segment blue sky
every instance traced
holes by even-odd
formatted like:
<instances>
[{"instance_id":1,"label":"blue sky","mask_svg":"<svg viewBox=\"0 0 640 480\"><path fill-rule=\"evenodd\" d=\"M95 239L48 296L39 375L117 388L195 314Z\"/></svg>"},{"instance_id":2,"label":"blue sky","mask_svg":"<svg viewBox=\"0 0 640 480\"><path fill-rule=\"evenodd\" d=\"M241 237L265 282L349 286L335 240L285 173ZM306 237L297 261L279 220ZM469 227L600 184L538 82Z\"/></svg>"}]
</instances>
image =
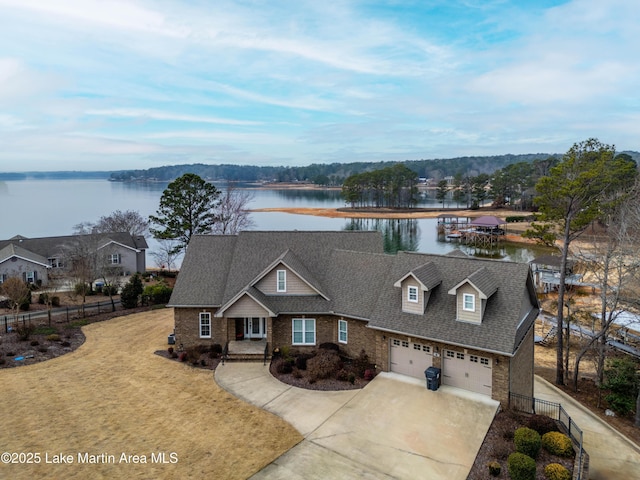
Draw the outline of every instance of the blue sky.
<instances>
[{"instance_id":1,"label":"blue sky","mask_svg":"<svg viewBox=\"0 0 640 480\"><path fill-rule=\"evenodd\" d=\"M119 170L185 163L223 163L269 165L306 165L313 163L421 159L514 153L564 153L575 143L594 136L620 150L640 150L640 34L640 3L636 0L542 0L290 1L0 0L0 171L51 170Z\"/></svg>"}]
</instances>

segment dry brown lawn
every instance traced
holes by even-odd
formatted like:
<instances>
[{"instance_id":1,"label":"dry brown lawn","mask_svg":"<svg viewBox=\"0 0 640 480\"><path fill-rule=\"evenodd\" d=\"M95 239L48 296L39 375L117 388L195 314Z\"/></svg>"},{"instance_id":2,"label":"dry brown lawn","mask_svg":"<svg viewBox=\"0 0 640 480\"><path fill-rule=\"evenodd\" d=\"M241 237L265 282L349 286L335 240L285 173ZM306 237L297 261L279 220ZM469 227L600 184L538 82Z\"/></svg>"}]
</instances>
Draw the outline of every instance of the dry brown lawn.
<instances>
[{"instance_id":1,"label":"dry brown lawn","mask_svg":"<svg viewBox=\"0 0 640 480\"><path fill-rule=\"evenodd\" d=\"M0 478L27 479L42 478L91 479L104 478L205 478L246 479L303 439L296 430L278 417L240 401L223 390L214 382L211 370L201 370L160 357L152 352L166 348L167 333L173 328L173 310L166 309L125 316L83 327L87 342L76 351L43 363L0 371L3 402L0 442L2 452L40 453L40 464L0 464ZM99 456L104 453L115 457L114 463L80 464L78 456L86 454ZM137 455L148 464L120 463L121 455ZM61 455L71 455L73 465L45 463ZM152 456L164 453L167 462L178 459L176 463L152 463Z\"/></svg>"}]
</instances>

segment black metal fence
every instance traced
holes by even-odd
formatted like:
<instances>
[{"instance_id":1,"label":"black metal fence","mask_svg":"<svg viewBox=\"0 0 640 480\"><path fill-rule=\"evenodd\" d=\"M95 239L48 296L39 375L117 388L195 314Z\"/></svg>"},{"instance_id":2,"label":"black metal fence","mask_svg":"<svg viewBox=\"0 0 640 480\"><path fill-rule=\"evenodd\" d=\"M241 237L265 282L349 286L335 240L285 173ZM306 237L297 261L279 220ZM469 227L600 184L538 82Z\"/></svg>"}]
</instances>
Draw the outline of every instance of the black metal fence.
<instances>
[{"instance_id":1,"label":"black metal fence","mask_svg":"<svg viewBox=\"0 0 640 480\"><path fill-rule=\"evenodd\" d=\"M111 301L106 301L70 307L66 307L56 308L51 310L51 317L57 322L64 321L69 322L73 320L112 311L113 307ZM7 334L19 326L33 325L36 326L48 322L49 314L48 310L40 310L35 312L23 313L16 315L5 315L0 318L0 328ZM117 306L120 301L115 301Z\"/></svg>"},{"instance_id":2,"label":"black metal fence","mask_svg":"<svg viewBox=\"0 0 640 480\"><path fill-rule=\"evenodd\" d=\"M514 393L509 393L509 407L517 411L532 414L544 415L558 421L565 430L567 434L578 447L578 475L573 477L577 480L582 480L583 460L583 432L572 419L561 404Z\"/></svg>"}]
</instances>

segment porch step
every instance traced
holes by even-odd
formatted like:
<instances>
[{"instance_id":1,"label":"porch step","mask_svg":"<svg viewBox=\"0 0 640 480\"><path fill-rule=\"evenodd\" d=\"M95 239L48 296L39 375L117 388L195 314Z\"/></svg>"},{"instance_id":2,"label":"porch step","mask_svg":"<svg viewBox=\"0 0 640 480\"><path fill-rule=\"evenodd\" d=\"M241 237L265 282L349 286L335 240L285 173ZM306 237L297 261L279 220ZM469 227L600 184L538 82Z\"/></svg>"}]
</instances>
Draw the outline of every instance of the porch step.
<instances>
[{"instance_id":1,"label":"porch step","mask_svg":"<svg viewBox=\"0 0 640 480\"><path fill-rule=\"evenodd\" d=\"M225 360L226 361L241 361L248 362L252 361L259 362L264 362L264 353L258 354L236 353L229 352ZM271 358L271 354L267 356L267 361L270 362Z\"/></svg>"}]
</instances>

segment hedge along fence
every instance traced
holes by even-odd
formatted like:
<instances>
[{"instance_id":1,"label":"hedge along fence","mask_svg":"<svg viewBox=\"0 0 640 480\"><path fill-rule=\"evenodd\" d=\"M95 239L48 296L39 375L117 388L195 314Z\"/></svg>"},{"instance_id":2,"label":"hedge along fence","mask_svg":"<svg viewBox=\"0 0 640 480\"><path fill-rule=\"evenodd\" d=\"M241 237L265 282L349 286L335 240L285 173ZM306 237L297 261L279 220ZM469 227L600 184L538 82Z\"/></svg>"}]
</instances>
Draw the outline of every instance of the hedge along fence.
<instances>
[{"instance_id":1,"label":"hedge along fence","mask_svg":"<svg viewBox=\"0 0 640 480\"><path fill-rule=\"evenodd\" d=\"M574 466L574 480L588 480L588 454L584 451L583 444L583 432L571 418L561 404L557 403L517 394L510 392L509 397L509 407L514 410L530 414L544 415L558 421L563 428L574 443L577 451Z\"/></svg>"},{"instance_id":2,"label":"hedge along fence","mask_svg":"<svg viewBox=\"0 0 640 480\"><path fill-rule=\"evenodd\" d=\"M508 223L531 222L536 220L535 216L531 215L527 215L529 216L507 216L504 220Z\"/></svg>"}]
</instances>

